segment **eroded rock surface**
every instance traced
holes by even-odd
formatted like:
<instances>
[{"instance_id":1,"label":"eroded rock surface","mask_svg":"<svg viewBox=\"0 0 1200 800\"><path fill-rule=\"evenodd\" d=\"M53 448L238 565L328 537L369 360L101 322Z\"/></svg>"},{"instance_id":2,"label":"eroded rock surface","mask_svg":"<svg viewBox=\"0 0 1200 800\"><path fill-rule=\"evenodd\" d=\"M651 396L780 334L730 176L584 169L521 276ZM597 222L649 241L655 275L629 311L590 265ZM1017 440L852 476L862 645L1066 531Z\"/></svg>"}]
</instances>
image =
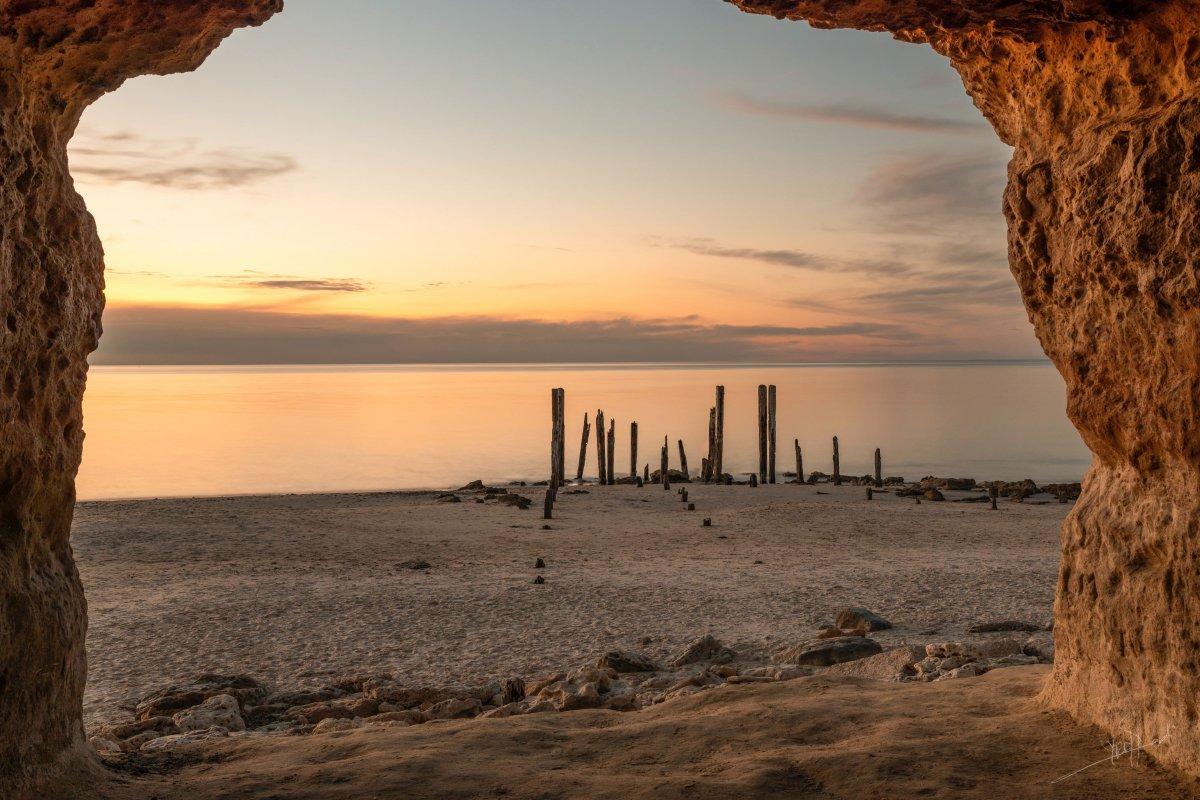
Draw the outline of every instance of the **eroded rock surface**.
<instances>
[{"instance_id":1,"label":"eroded rock surface","mask_svg":"<svg viewBox=\"0 0 1200 800\"><path fill-rule=\"evenodd\" d=\"M1097 457L1066 527L1056 617L1057 654L1047 700L1114 729L1135 728L1146 740L1169 737L1158 755L1200 772L1193 708L1200 676L1192 667L1200 640L1200 556L1193 533L1200 516L1196 487L1200 478L1200 322L1196 274L1200 109L1196 89L1200 58L1197 6L1192 1L1115 3L1098 0L898 0L735 0L744 9L834 26L890 31L904 40L926 42L951 59L976 103L1014 153L1003 207L1009 220L1011 264L1041 342L1067 381L1070 416ZM235 27L259 23L281 7L281 0L12 0L0 3L0 312L0 659L5 701L0 707L0 797L33 796L32 779L84 752L80 722L85 606L68 539L82 438L80 409L88 354L97 345L102 305L102 254L94 225L69 179L65 148L85 106L133 75L193 69Z\"/></svg>"},{"instance_id":2,"label":"eroded rock surface","mask_svg":"<svg viewBox=\"0 0 1200 800\"><path fill-rule=\"evenodd\" d=\"M1194 718L1200 675L1193 667L1200 647L1200 550L1195 533L1200 519L1200 304L1198 281L1200 185L1200 6L1192 0L1116 3L1088 0L1062 2L810 0L732 0L743 9L835 27L889 31L902 40L928 43L951 60L968 92L1004 141L1014 147L1003 208L1009 223L1010 262L1040 342L1067 382L1069 416L1095 455L1082 495L1065 523L1055 625L1055 668L1043 698L1083 719L1151 740L1166 739L1155 755L1200 773L1200 743Z\"/></svg>"},{"instance_id":3,"label":"eroded rock surface","mask_svg":"<svg viewBox=\"0 0 1200 800\"><path fill-rule=\"evenodd\" d=\"M81 406L89 353L96 347L101 329L103 257L94 222L74 188L68 170L66 147L86 106L133 75L191 70L235 27L261 22L281 7L281 0L67 0L0 1L0 383L0 610L0 797L41 796L37 782L87 764L80 709L85 676L86 605L68 541L74 502L74 483L83 441Z\"/></svg>"}]
</instances>

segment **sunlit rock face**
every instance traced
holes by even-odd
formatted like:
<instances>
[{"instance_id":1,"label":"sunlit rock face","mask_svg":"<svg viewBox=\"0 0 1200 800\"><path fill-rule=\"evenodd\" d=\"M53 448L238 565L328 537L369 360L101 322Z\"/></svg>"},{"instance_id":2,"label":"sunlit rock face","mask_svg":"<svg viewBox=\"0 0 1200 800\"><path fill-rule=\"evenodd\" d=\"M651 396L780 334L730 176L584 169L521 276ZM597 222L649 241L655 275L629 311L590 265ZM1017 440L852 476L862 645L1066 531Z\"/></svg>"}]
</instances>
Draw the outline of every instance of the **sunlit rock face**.
<instances>
[{"instance_id":1,"label":"sunlit rock face","mask_svg":"<svg viewBox=\"0 0 1200 800\"><path fill-rule=\"evenodd\" d=\"M86 672L85 654L86 606L69 544L75 481L83 441L81 406L89 354L97 345L103 301L103 254L93 220L72 185L65 149L85 106L134 75L191 70L235 27L259 23L281 7L281 0L0 0L0 798L45 797L41 783L87 766L81 722L81 701Z\"/></svg>"},{"instance_id":2,"label":"sunlit rock face","mask_svg":"<svg viewBox=\"0 0 1200 800\"><path fill-rule=\"evenodd\" d=\"M827 26L886 30L905 40L926 42L951 59L972 98L1004 141L1015 147L1002 208L1009 222L1010 262L1038 337L1066 381L1069 416L1095 455L1082 497L1064 525L1062 562L1056 605L1056 665L1043 698L1083 719L1151 740L1167 737L1154 751L1190 771L1200 773L1197 705L1200 701L1200 292L1197 285L1200 232L1200 5L1193 2L805 2L738 0L742 8Z\"/></svg>"}]
</instances>

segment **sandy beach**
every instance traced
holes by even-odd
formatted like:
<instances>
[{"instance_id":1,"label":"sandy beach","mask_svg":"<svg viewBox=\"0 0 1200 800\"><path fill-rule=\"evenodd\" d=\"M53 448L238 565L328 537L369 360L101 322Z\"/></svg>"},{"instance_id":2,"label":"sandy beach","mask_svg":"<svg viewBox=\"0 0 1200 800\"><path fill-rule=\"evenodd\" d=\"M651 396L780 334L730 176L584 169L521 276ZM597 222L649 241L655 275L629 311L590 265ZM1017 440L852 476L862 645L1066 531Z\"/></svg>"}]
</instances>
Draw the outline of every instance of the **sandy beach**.
<instances>
[{"instance_id":1,"label":"sandy beach","mask_svg":"<svg viewBox=\"0 0 1200 800\"><path fill-rule=\"evenodd\" d=\"M746 660L766 659L775 648L807 639L846 605L862 605L890 619L895 627L872 635L884 645L963 639L969 626L991 618L1050 622L1059 550L1059 526L1070 505L1000 502L998 512L983 504L952 502L971 493L947 492L947 502L921 502L881 493L868 503L862 488L782 485L755 488L690 485L691 513L672 490L585 486L586 494L562 494L552 522L543 524L538 501L529 510L472 501L446 504L430 493L344 494L81 503L72 540L89 602L88 679L84 718L88 727L128 716L123 707L155 688L206 671L248 674L276 685L294 685L351 673L388 671L414 682L465 682L516 675L530 677L587 663L612 647L632 647L662 659L703 633L713 633ZM540 502L542 488L515 488ZM429 569L411 569L410 561L428 561Z\"/></svg>"}]
</instances>

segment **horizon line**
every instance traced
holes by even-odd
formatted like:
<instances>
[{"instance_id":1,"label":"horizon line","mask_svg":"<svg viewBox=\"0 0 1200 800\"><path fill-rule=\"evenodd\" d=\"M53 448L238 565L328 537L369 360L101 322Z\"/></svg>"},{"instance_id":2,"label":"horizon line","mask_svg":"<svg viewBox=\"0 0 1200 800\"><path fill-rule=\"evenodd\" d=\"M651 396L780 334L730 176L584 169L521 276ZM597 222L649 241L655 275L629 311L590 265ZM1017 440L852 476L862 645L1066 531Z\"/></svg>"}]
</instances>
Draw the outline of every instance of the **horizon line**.
<instances>
[{"instance_id":1,"label":"horizon line","mask_svg":"<svg viewBox=\"0 0 1200 800\"><path fill-rule=\"evenodd\" d=\"M551 361L533 362L510 361L472 362L465 361L427 362L342 362L338 361L314 362L114 362L89 364L89 369L134 368L241 368L264 367L298 368L311 367L408 367L413 368L430 367L462 368L466 367L515 368L651 368L715 368L825 367L838 366L858 367L891 366L1039 365L1053 365L1048 357L1035 358L965 358L885 360L851 360L784 362L624 361L558 362Z\"/></svg>"}]
</instances>

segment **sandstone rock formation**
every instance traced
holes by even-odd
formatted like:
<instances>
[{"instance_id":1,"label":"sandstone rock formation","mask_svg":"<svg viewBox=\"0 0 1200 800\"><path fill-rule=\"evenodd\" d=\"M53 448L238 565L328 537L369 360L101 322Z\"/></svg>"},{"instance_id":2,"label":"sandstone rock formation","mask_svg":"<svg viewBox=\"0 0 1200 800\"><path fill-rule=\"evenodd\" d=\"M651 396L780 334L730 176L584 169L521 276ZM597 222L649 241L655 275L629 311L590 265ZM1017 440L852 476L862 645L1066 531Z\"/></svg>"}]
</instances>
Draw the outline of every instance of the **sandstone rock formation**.
<instances>
[{"instance_id":1,"label":"sandstone rock formation","mask_svg":"<svg viewBox=\"0 0 1200 800\"><path fill-rule=\"evenodd\" d=\"M81 403L89 354L97 345L103 301L103 258L96 228L69 176L66 147L86 106L134 75L191 70L235 27L261 22L282 6L279 0L5 0L0 3L0 372L0 748L0 798L39 796L35 783L87 759L81 722L81 700L85 677L86 606L69 544L76 474L82 447Z\"/></svg>"},{"instance_id":2,"label":"sandstone rock formation","mask_svg":"<svg viewBox=\"0 0 1200 800\"><path fill-rule=\"evenodd\" d=\"M1097 457L1067 524L1056 614L1057 654L1045 699L1087 720L1168 740L1159 754L1200 773L1195 720L1200 674L1194 666L1200 640L1200 549L1193 534L1200 520L1200 349L1196 259L1200 189L1199 15L1196 0L895 0L732 0L746 10L835 26L887 31L905 40L928 43L951 60L982 112L1015 151L1003 206L1010 225L1010 260L1041 343L1067 381L1070 416ZM102 305L102 253L94 225L70 182L65 149L84 107L131 76L193 69L233 28L260 23L282 6L279 0L0 0L0 443L0 797L35 796L34 780L85 756L80 719L86 609L68 541L82 437L80 409L88 354L97 343Z\"/></svg>"},{"instance_id":3,"label":"sandstone rock formation","mask_svg":"<svg viewBox=\"0 0 1200 800\"><path fill-rule=\"evenodd\" d=\"M810 21L817 26L889 31L902 40L928 43L952 61L967 90L1002 139L1015 148L1003 207L1009 223L1010 263L1040 341L1066 381L1069 416L1095 455L1079 501L1064 526L1062 563L1055 610L1056 666L1042 698L1082 719L1150 740L1169 737L1154 753L1195 773L1200 771L1196 697L1200 697L1200 541L1200 289L1197 271L1200 246L1200 6L1195 0L1157 2L948 0L732 0L745 10Z\"/></svg>"}]
</instances>

